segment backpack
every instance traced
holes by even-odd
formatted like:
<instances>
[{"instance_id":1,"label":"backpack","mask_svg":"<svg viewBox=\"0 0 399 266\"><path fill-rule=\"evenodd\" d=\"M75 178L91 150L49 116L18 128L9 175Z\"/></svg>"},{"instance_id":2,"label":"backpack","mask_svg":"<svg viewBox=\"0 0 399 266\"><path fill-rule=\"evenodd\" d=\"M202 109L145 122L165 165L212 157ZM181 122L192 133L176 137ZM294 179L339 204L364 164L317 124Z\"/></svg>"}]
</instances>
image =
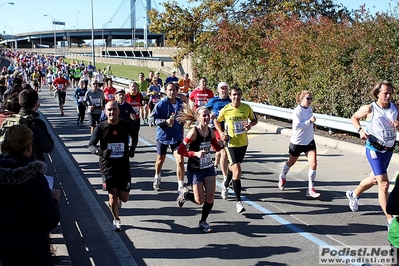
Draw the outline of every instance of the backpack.
<instances>
[{"instance_id":1,"label":"backpack","mask_svg":"<svg viewBox=\"0 0 399 266\"><path fill-rule=\"evenodd\" d=\"M22 116L18 114L11 114L1 123L0 132L0 154L2 153L1 150L1 145L4 140L4 138L5 134L8 129L9 128L14 125L25 125L29 127L30 128L33 123L34 117L30 115L26 115Z\"/></svg>"}]
</instances>

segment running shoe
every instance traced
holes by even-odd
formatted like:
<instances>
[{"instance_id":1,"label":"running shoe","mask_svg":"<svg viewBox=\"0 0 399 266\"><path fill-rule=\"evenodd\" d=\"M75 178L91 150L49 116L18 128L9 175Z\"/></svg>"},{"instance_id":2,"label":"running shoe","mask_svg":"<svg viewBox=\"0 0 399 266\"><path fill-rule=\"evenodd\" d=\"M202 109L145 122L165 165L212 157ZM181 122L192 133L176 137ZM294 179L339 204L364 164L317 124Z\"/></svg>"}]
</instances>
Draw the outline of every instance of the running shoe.
<instances>
[{"instance_id":1,"label":"running shoe","mask_svg":"<svg viewBox=\"0 0 399 266\"><path fill-rule=\"evenodd\" d=\"M161 178L160 177L158 178L154 178L153 187L155 191L159 191L160 189Z\"/></svg>"},{"instance_id":2,"label":"running shoe","mask_svg":"<svg viewBox=\"0 0 399 266\"><path fill-rule=\"evenodd\" d=\"M282 177L281 173L279 176L279 179L278 186L280 190L284 190L285 188L286 179Z\"/></svg>"},{"instance_id":3,"label":"running shoe","mask_svg":"<svg viewBox=\"0 0 399 266\"><path fill-rule=\"evenodd\" d=\"M246 211L246 209L244 207L242 202L240 201L239 200L236 204L236 207L237 213L241 213Z\"/></svg>"},{"instance_id":4,"label":"running shoe","mask_svg":"<svg viewBox=\"0 0 399 266\"><path fill-rule=\"evenodd\" d=\"M209 233L213 232L213 230L206 221L203 221L199 223L199 228L205 232L205 233Z\"/></svg>"},{"instance_id":5,"label":"running shoe","mask_svg":"<svg viewBox=\"0 0 399 266\"><path fill-rule=\"evenodd\" d=\"M307 197L316 198L320 197L321 194L316 192L314 188L310 189L309 188L306 192L306 195Z\"/></svg>"},{"instance_id":6,"label":"running shoe","mask_svg":"<svg viewBox=\"0 0 399 266\"><path fill-rule=\"evenodd\" d=\"M182 187L184 188L181 188L180 194L177 198L177 203L179 207L182 207L184 204L186 200L186 196L189 191L187 187Z\"/></svg>"},{"instance_id":7,"label":"running shoe","mask_svg":"<svg viewBox=\"0 0 399 266\"><path fill-rule=\"evenodd\" d=\"M358 211L358 203L359 199L358 197L354 197L353 195L353 191L352 190L348 190L346 193L346 195L349 200L349 205L350 209L354 212Z\"/></svg>"},{"instance_id":8,"label":"running shoe","mask_svg":"<svg viewBox=\"0 0 399 266\"><path fill-rule=\"evenodd\" d=\"M121 223L120 219L114 219L113 222L112 230L118 232L122 231L121 230Z\"/></svg>"},{"instance_id":9,"label":"running shoe","mask_svg":"<svg viewBox=\"0 0 399 266\"><path fill-rule=\"evenodd\" d=\"M226 188L224 184L225 182L224 180L222 183L221 181L222 192L221 190L221 195L222 199L226 200L228 199L229 189L227 186Z\"/></svg>"}]
</instances>

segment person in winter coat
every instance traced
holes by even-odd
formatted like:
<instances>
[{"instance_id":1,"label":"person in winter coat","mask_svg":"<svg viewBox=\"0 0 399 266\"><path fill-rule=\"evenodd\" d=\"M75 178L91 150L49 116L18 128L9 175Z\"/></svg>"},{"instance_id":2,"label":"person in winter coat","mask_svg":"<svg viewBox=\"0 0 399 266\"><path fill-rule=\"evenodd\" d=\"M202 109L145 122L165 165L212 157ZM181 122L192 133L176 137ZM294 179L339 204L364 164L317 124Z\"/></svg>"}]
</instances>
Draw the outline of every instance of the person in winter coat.
<instances>
[{"instance_id":1,"label":"person in winter coat","mask_svg":"<svg viewBox=\"0 0 399 266\"><path fill-rule=\"evenodd\" d=\"M50 244L49 231L57 226L60 220L60 213L58 207L58 203L60 195L60 190L51 190L48 182L45 176L46 166L44 162L37 160L33 160L29 157L32 151L33 133L27 126L21 125L13 125L6 131L4 140L1 145L2 154L0 156L0 215L3 219L0 219L0 260L3 266L34 265L40 265L42 266L53 265L53 261L50 249Z\"/></svg>"}]
</instances>

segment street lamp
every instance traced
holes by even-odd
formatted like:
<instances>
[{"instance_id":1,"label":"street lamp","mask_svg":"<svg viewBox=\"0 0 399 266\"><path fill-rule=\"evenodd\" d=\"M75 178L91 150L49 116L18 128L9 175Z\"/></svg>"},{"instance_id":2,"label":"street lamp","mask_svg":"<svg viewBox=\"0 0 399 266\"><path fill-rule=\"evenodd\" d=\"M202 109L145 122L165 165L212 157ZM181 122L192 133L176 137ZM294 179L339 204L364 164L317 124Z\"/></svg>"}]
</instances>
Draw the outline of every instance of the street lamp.
<instances>
[{"instance_id":1,"label":"street lamp","mask_svg":"<svg viewBox=\"0 0 399 266\"><path fill-rule=\"evenodd\" d=\"M54 23L56 21L55 18L50 15L45 14L44 17L51 17L53 19L52 26L53 24L54 36L54 54L56 54L56 27Z\"/></svg>"},{"instance_id":2,"label":"street lamp","mask_svg":"<svg viewBox=\"0 0 399 266\"><path fill-rule=\"evenodd\" d=\"M94 40L95 42L94 35L94 15L93 0L91 0L91 29L92 45L92 62L95 70L96 65L95 60L95 51Z\"/></svg>"},{"instance_id":3,"label":"street lamp","mask_svg":"<svg viewBox=\"0 0 399 266\"><path fill-rule=\"evenodd\" d=\"M132 46L136 47L136 35L135 37L136 33L135 35L136 31L136 24L138 20L142 18L147 18L144 16L137 18L134 22L133 34L132 39Z\"/></svg>"},{"instance_id":4,"label":"street lamp","mask_svg":"<svg viewBox=\"0 0 399 266\"><path fill-rule=\"evenodd\" d=\"M13 29L9 26L5 25L4 27L8 27L11 31L11 37L14 42L15 40L15 49L17 49L17 44L15 39L14 41ZM14 49L14 45L12 42L12 49Z\"/></svg>"},{"instance_id":5,"label":"street lamp","mask_svg":"<svg viewBox=\"0 0 399 266\"><path fill-rule=\"evenodd\" d=\"M0 6L0 7L7 4L14 5L14 2L4 2L6 3L2 3Z\"/></svg>"},{"instance_id":6,"label":"street lamp","mask_svg":"<svg viewBox=\"0 0 399 266\"><path fill-rule=\"evenodd\" d=\"M73 26L67 29L67 36L68 48L71 48L71 42L70 33L70 29L75 28L75 26Z\"/></svg>"},{"instance_id":7,"label":"street lamp","mask_svg":"<svg viewBox=\"0 0 399 266\"><path fill-rule=\"evenodd\" d=\"M80 13L81 12L77 12L76 18L77 16L77 22L76 29L80 28L78 26L78 16Z\"/></svg>"},{"instance_id":8,"label":"street lamp","mask_svg":"<svg viewBox=\"0 0 399 266\"><path fill-rule=\"evenodd\" d=\"M31 36L29 36L28 42L31 42L32 47L32 51L34 47L33 40L31 38ZM33 27L31 25L27 25L28 31L29 33L29 29L30 27L30 32L33 32Z\"/></svg>"},{"instance_id":9,"label":"street lamp","mask_svg":"<svg viewBox=\"0 0 399 266\"><path fill-rule=\"evenodd\" d=\"M106 50L107 47L106 44L106 40L104 38L104 28L107 27L111 22L112 24L112 21L108 21L102 25L102 33L103 47L105 47L105 56L107 51Z\"/></svg>"}]
</instances>

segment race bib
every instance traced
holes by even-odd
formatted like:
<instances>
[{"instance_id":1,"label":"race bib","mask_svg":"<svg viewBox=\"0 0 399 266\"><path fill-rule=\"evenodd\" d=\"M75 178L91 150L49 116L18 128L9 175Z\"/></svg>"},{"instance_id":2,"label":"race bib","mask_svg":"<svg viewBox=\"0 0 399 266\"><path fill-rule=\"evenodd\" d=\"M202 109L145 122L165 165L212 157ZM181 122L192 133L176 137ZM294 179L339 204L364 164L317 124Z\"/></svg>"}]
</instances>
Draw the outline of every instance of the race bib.
<instances>
[{"instance_id":1,"label":"race bib","mask_svg":"<svg viewBox=\"0 0 399 266\"><path fill-rule=\"evenodd\" d=\"M383 129L383 138L386 147L391 147L395 144L396 136L396 129L394 128Z\"/></svg>"},{"instance_id":2,"label":"race bib","mask_svg":"<svg viewBox=\"0 0 399 266\"><path fill-rule=\"evenodd\" d=\"M108 100L114 100L115 98L114 99L114 94L108 94Z\"/></svg>"},{"instance_id":3,"label":"race bib","mask_svg":"<svg viewBox=\"0 0 399 266\"><path fill-rule=\"evenodd\" d=\"M247 123L247 121L235 121L237 122L233 122L233 128L235 135L238 135L246 133L246 129L245 126Z\"/></svg>"},{"instance_id":4,"label":"race bib","mask_svg":"<svg viewBox=\"0 0 399 266\"><path fill-rule=\"evenodd\" d=\"M96 99L91 99L93 107L94 106L99 107L100 105L100 100L102 99L98 98L94 98Z\"/></svg>"},{"instance_id":5,"label":"race bib","mask_svg":"<svg viewBox=\"0 0 399 266\"><path fill-rule=\"evenodd\" d=\"M57 87L59 90L64 90L64 84L58 84Z\"/></svg>"},{"instance_id":6,"label":"race bib","mask_svg":"<svg viewBox=\"0 0 399 266\"><path fill-rule=\"evenodd\" d=\"M79 102L84 102L84 96L79 96L78 101Z\"/></svg>"},{"instance_id":7,"label":"race bib","mask_svg":"<svg viewBox=\"0 0 399 266\"><path fill-rule=\"evenodd\" d=\"M124 143L108 143L107 145L107 149L112 150L110 157L111 158L121 158L124 154Z\"/></svg>"},{"instance_id":8,"label":"race bib","mask_svg":"<svg viewBox=\"0 0 399 266\"><path fill-rule=\"evenodd\" d=\"M205 143L201 143L199 148L201 149L199 150L205 150L206 152L206 153L203 158L199 158L200 165L200 169L204 169L208 168L213 167L214 163L213 165L212 157L210 153L210 143L208 142L203 142Z\"/></svg>"}]
</instances>

